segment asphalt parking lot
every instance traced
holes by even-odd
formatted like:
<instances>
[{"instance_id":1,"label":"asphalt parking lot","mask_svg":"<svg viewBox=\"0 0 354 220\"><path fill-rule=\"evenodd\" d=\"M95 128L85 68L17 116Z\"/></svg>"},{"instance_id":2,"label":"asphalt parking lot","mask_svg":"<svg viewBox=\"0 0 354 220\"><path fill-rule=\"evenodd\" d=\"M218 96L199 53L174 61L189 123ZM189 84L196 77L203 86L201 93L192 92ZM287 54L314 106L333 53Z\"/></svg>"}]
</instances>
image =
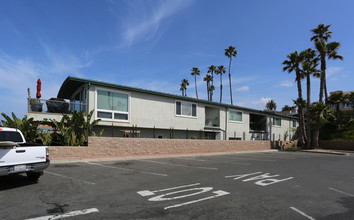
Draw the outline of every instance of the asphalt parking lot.
<instances>
[{"instance_id":1,"label":"asphalt parking lot","mask_svg":"<svg viewBox=\"0 0 354 220\"><path fill-rule=\"evenodd\" d=\"M259 152L249 153L191 157L133 160L109 162L94 162L59 164L52 164L37 183L31 183L23 176L0 177L0 219L175 219L354 219L354 155L337 155L297 152Z\"/></svg>"}]
</instances>

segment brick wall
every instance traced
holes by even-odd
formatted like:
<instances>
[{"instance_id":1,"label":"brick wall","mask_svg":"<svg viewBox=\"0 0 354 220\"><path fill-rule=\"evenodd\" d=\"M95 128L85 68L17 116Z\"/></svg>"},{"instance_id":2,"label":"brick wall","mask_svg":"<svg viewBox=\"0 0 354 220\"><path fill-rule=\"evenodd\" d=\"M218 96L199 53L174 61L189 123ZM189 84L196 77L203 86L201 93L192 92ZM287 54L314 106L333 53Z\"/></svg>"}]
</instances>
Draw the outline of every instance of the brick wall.
<instances>
[{"instance_id":1,"label":"brick wall","mask_svg":"<svg viewBox=\"0 0 354 220\"><path fill-rule=\"evenodd\" d=\"M350 150L354 151L354 142L352 141L320 141L319 144L320 147L325 149L342 150Z\"/></svg>"},{"instance_id":2,"label":"brick wall","mask_svg":"<svg viewBox=\"0 0 354 220\"><path fill-rule=\"evenodd\" d=\"M128 138L106 137L89 137L89 145L85 147L53 146L49 146L51 159L73 159L96 158L124 157L131 156L158 155L183 154L213 153L226 152L248 151L263 150L267 150L271 149L271 141L245 141L223 140L195 140L187 139L162 139L140 138Z\"/></svg>"}]
</instances>

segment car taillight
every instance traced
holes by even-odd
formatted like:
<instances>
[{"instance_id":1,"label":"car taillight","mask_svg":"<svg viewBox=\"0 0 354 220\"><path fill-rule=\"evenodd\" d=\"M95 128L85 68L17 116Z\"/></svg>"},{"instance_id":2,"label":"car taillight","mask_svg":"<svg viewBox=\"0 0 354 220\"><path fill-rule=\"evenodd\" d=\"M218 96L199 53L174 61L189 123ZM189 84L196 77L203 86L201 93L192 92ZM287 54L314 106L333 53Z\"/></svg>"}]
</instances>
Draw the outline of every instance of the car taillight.
<instances>
[{"instance_id":1,"label":"car taillight","mask_svg":"<svg viewBox=\"0 0 354 220\"><path fill-rule=\"evenodd\" d=\"M49 159L49 150L50 149L46 148L46 158Z\"/></svg>"}]
</instances>

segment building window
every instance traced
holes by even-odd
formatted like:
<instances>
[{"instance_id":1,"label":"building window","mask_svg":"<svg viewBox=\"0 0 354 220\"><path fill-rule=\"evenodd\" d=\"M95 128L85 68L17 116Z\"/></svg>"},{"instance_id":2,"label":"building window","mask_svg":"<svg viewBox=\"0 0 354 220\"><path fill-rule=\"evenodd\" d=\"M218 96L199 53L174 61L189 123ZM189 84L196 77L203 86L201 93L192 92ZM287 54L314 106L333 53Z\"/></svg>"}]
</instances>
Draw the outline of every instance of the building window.
<instances>
[{"instance_id":1,"label":"building window","mask_svg":"<svg viewBox=\"0 0 354 220\"><path fill-rule=\"evenodd\" d=\"M196 117L196 104L194 104L186 102L176 101L176 115L187 116Z\"/></svg>"},{"instance_id":2,"label":"building window","mask_svg":"<svg viewBox=\"0 0 354 220\"><path fill-rule=\"evenodd\" d=\"M273 120L273 125L277 126L281 126L281 118L278 118L274 117Z\"/></svg>"},{"instance_id":3,"label":"building window","mask_svg":"<svg viewBox=\"0 0 354 220\"><path fill-rule=\"evenodd\" d=\"M232 121L242 122L242 112L231 110L229 112L229 120Z\"/></svg>"},{"instance_id":4,"label":"building window","mask_svg":"<svg viewBox=\"0 0 354 220\"><path fill-rule=\"evenodd\" d=\"M296 120L293 120L292 123L292 127L296 127L297 123Z\"/></svg>"},{"instance_id":5,"label":"building window","mask_svg":"<svg viewBox=\"0 0 354 220\"><path fill-rule=\"evenodd\" d=\"M128 94L109 91L103 90L97 90L97 116L98 118L115 120L121 120L125 121L129 120L129 112L128 108L129 104L129 96Z\"/></svg>"}]
</instances>

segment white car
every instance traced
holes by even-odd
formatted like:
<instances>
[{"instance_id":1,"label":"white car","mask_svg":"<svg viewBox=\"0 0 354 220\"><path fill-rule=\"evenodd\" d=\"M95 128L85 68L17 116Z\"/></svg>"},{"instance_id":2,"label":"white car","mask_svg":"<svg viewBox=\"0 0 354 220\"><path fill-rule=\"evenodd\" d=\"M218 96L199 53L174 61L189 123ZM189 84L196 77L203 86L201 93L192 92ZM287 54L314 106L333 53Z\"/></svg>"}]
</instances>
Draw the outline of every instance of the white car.
<instances>
[{"instance_id":1,"label":"white car","mask_svg":"<svg viewBox=\"0 0 354 220\"><path fill-rule=\"evenodd\" d=\"M40 176L43 175L43 170L47 168L50 164L48 147L37 144L30 143L26 143L25 138L19 129L0 127L0 176L3 176L13 174L26 173L28 178L33 181L37 181Z\"/></svg>"}]
</instances>

